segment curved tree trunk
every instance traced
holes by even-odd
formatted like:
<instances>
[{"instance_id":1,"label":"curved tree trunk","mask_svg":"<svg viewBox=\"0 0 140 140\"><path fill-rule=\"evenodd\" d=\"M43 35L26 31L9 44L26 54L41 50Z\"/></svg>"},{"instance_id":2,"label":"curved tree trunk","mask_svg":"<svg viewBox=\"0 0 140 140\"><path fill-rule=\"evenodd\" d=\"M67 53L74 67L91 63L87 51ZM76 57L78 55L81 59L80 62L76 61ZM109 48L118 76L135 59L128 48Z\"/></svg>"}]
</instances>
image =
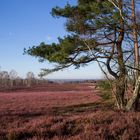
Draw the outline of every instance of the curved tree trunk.
<instances>
[{"instance_id":1,"label":"curved tree trunk","mask_svg":"<svg viewBox=\"0 0 140 140\"><path fill-rule=\"evenodd\" d=\"M128 111L132 109L134 104L135 104L137 100L139 100L140 84L140 76L139 76L136 82L135 88L133 94L132 98L128 101L126 108L127 112Z\"/></svg>"},{"instance_id":2,"label":"curved tree trunk","mask_svg":"<svg viewBox=\"0 0 140 140\"><path fill-rule=\"evenodd\" d=\"M123 4L123 0L118 0L117 10L118 8L120 12L120 28L118 34L117 32L118 36L119 37L115 38L115 44L113 46L114 48L115 46L118 54L117 58L118 64L118 69L119 73L118 74L113 72L111 69L110 64L111 58L113 57L113 53L114 53L112 50L112 55L110 57L107 61L107 68L109 72L116 80L115 91L114 95L116 100L116 102L118 109L124 110L125 108L124 98L125 90L125 81L126 77L125 79L126 73L125 66L124 62L123 53L122 43L124 38L124 18L122 16L122 10ZM114 6L114 4L112 1L111 4L112 2Z\"/></svg>"},{"instance_id":3,"label":"curved tree trunk","mask_svg":"<svg viewBox=\"0 0 140 140\"><path fill-rule=\"evenodd\" d=\"M119 71L120 72L117 80L116 81L116 94L115 92L116 99L119 109L123 110L124 108L124 102L125 86L125 77L126 73L124 61L123 57L122 42L124 38L124 18L123 20L121 16L120 18L120 29L118 39L116 44L116 48L118 53L118 59L117 57L118 61ZM119 8L122 12L122 0L119 0L118 3Z\"/></svg>"}]
</instances>

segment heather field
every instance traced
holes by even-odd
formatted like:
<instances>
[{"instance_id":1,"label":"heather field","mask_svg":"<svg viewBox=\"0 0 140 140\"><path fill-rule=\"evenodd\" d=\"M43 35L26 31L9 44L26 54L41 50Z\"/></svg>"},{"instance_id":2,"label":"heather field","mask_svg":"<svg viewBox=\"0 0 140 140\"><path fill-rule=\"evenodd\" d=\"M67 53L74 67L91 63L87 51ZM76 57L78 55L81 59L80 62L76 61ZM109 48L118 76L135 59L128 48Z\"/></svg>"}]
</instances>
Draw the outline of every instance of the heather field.
<instances>
[{"instance_id":1,"label":"heather field","mask_svg":"<svg viewBox=\"0 0 140 140\"><path fill-rule=\"evenodd\" d=\"M96 87L94 83L49 83L45 84L38 85L28 88L24 88L0 92L0 140L46 140L50 139L57 140L140 140L140 112L123 112L117 111L113 105L113 100L110 96L108 90L104 91L103 88Z\"/></svg>"}]
</instances>

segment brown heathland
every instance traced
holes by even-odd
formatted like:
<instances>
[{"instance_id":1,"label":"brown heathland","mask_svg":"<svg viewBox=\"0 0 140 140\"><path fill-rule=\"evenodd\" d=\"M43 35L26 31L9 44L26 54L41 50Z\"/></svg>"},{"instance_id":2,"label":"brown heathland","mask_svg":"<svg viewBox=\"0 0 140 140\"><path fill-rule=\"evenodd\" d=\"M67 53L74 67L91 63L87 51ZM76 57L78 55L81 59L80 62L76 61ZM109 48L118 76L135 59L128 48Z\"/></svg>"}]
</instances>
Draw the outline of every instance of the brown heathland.
<instances>
[{"instance_id":1,"label":"brown heathland","mask_svg":"<svg viewBox=\"0 0 140 140\"><path fill-rule=\"evenodd\" d=\"M89 83L68 83L58 84L54 83L48 84L36 86L30 88L22 89L10 92L1 92L0 95L0 140L27 140L25 139L34 140L46 140L50 139L59 140L63 140L67 139L74 140L97 140L110 139L115 140L122 139L126 140L131 139L140 139L140 128L139 130L140 122L140 113L130 112L131 113L121 112L112 109L112 105L110 102L106 102L102 100L101 96L99 96L99 90L95 89L93 84Z\"/></svg>"}]
</instances>

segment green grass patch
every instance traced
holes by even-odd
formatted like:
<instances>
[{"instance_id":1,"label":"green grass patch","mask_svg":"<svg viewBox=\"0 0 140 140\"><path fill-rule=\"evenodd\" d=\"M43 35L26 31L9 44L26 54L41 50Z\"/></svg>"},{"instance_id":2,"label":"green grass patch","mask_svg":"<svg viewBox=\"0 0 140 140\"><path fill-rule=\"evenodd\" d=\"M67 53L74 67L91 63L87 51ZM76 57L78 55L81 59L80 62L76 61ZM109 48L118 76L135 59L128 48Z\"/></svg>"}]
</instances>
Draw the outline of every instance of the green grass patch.
<instances>
[{"instance_id":1,"label":"green grass patch","mask_svg":"<svg viewBox=\"0 0 140 140\"><path fill-rule=\"evenodd\" d=\"M110 84L107 80L101 80L103 81L99 81L97 85L101 90L101 93L99 94L102 98L103 100L107 100L112 99L111 85Z\"/></svg>"},{"instance_id":2,"label":"green grass patch","mask_svg":"<svg viewBox=\"0 0 140 140\"><path fill-rule=\"evenodd\" d=\"M101 80L103 81L99 81L97 84L98 87L104 90L111 90L111 86L109 82L106 80Z\"/></svg>"},{"instance_id":3,"label":"green grass patch","mask_svg":"<svg viewBox=\"0 0 140 140\"><path fill-rule=\"evenodd\" d=\"M105 91L103 92L99 95L103 98L101 99L108 100L112 98L112 94L111 91Z\"/></svg>"}]
</instances>

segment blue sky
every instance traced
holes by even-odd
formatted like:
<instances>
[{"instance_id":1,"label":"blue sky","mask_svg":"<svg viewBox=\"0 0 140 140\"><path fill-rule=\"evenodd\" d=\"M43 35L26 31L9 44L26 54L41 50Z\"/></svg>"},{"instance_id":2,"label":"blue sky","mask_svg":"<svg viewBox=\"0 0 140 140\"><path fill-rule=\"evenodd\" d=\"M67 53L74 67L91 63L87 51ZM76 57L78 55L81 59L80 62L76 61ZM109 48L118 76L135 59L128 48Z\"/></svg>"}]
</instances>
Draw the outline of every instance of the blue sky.
<instances>
[{"instance_id":1,"label":"blue sky","mask_svg":"<svg viewBox=\"0 0 140 140\"><path fill-rule=\"evenodd\" d=\"M12 69L16 70L20 76L24 77L28 71L32 71L37 75L41 68L50 67L50 63L39 63L38 60L30 56L23 55L23 49L31 46L40 44L42 42L49 43L56 42L58 35L62 37L67 34L65 31L64 26L65 20L60 18L60 19L53 18L50 13L52 8L56 6L60 6L62 7L68 2L65 0L0 0L0 56L0 62L1 70L5 70L9 71ZM50 78L58 79L69 78L100 78L104 76L100 71L96 64L89 65L90 66L76 70L72 68L62 71L51 74L46 77ZM70 3L75 4L76 0L69 0Z\"/></svg>"}]
</instances>

